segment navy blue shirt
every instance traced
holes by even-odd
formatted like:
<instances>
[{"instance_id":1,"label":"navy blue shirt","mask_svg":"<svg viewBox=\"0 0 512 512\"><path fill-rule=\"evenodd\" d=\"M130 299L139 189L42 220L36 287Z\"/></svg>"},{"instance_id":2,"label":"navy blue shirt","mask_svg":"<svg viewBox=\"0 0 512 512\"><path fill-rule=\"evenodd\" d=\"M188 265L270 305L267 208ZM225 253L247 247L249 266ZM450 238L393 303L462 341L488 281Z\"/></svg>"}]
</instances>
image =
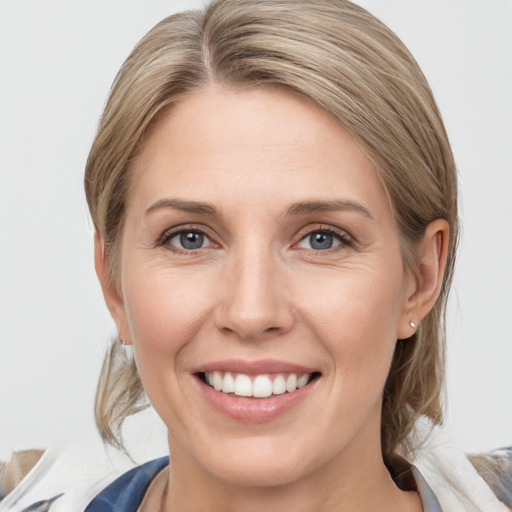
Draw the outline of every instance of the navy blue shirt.
<instances>
[{"instance_id":1,"label":"navy blue shirt","mask_svg":"<svg viewBox=\"0 0 512 512\"><path fill-rule=\"evenodd\" d=\"M169 457L163 457L158 459L148 462L125 473L117 479L93 499L87 507L84 512L136 512L140 505L149 486L158 473L169 464Z\"/></svg>"},{"instance_id":2,"label":"navy blue shirt","mask_svg":"<svg viewBox=\"0 0 512 512\"><path fill-rule=\"evenodd\" d=\"M169 457L162 457L139 466L127 472L117 479L94 498L86 508L84 512L136 512L140 506L146 492L152 481L160 471L168 465ZM400 488L412 487L419 492L425 512L442 512L439 502L417 468L411 465L406 474L402 473L394 478ZM413 483L406 484L407 480Z\"/></svg>"}]
</instances>

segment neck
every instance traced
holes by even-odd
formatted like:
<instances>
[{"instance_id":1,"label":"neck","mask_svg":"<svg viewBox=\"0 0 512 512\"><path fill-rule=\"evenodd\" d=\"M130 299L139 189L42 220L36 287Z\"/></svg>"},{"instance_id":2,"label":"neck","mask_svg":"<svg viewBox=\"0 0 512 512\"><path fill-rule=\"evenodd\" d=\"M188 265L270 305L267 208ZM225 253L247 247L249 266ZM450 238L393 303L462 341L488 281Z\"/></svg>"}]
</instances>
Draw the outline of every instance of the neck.
<instances>
[{"instance_id":1,"label":"neck","mask_svg":"<svg viewBox=\"0 0 512 512\"><path fill-rule=\"evenodd\" d=\"M235 482L227 482L215 477L206 471L184 452L183 447L173 445L170 470L167 474L166 483L162 483L161 495L163 487L167 487L166 496L161 512L171 512L179 510L207 510L213 512L259 512L263 510L294 510L294 512L359 512L372 510L387 511L422 511L419 495L413 492L403 492L397 488L383 462L379 445L375 447L367 446L354 450L354 456L350 453L344 453L299 479L277 486L240 485Z\"/></svg>"}]
</instances>

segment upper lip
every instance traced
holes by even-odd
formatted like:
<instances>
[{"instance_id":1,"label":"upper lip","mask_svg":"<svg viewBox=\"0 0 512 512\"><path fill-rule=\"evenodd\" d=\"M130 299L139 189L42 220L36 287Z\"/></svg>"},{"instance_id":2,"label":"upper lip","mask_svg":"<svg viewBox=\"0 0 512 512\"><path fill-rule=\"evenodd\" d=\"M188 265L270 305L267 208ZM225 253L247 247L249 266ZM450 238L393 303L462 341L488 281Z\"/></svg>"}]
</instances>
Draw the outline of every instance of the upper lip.
<instances>
[{"instance_id":1,"label":"upper lip","mask_svg":"<svg viewBox=\"0 0 512 512\"><path fill-rule=\"evenodd\" d=\"M249 375L258 375L274 373L284 373L307 374L315 372L319 370L294 363L272 359L266 359L251 361L239 359L229 359L211 362L200 366L194 369L191 373L202 373L215 371L237 373Z\"/></svg>"}]
</instances>

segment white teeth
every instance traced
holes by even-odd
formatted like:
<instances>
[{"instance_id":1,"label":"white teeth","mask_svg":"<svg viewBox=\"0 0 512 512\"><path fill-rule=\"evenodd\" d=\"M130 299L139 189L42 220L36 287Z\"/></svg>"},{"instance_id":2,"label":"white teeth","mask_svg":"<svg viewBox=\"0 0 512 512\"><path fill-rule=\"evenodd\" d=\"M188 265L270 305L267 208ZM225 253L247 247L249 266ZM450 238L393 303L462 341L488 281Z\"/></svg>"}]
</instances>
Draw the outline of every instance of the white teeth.
<instances>
[{"instance_id":1,"label":"white teeth","mask_svg":"<svg viewBox=\"0 0 512 512\"><path fill-rule=\"evenodd\" d=\"M221 387L222 392L227 393L231 393L235 392L235 389L234 380L231 374L229 373L230 372L226 373L222 382L222 389Z\"/></svg>"},{"instance_id":2,"label":"white teeth","mask_svg":"<svg viewBox=\"0 0 512 512\"><path fill-rule=\"evenodd\" d=\"M283 376L282 375L278 375L274 380L272 384L272 393L277 395L278 394L282 394L286 392L286 382Z\"/></svg>"},{"instance_id":3,"label":"white teeth","mask_svg":"<svg viewBox=\"0 0 512 512\"><path fill-rule=\"evenodd\" d=\"M250 378L246 375L242 374L238 374L234 382L234 391L235 395L240 396L248 397L252 396L252 382Z\"/></svg>"},{"instance_id":4,"label":"white teeth","mask_svg":"<svg viewBox=\"0 0 512 512\"><path fill-rule=\"evenodd\" d=\"M220 391L222 388L222 381L223 381L222 377L219 372L215 371L214 373L213 371L213 388L214 386L215 390Z\"/></svg>"},{"instance_id":5,"label":"white teeth","mask_svg":"<svg viewBox=\"0 0 512 512\"><path fill-rule=\"evenodd\" d=\"M290 374L287 379L286 384L286 390L289 392L295 391L297 388L297 376L294 374Z\"/></svg>"},{"instance_id":6,"label":"white teeth","mask_svg":"<svg viewBox=\"0 0 512 512\"><path fill-rule=\"evenodd\" d=\"M253 383L252 396L262 398L268 397L272 395L273 387L272 382L268 376L264 375L260 375L255 378Z\"/></svg>"},{"instance_id":7,"label":"white teeth","mask_svg":"<svg viewBox=\"0 0 512 512\"><path fill-rule=\"evenodd\" d=\"M265 398L287 392L291 393L305 386L310 381L310 374L305 374L297 377L297 374L290 374L286 377L280 373L273 378L268 375L260 375L252 377L245 374L236 374L236 378L229 372L224 373L217 371L205 373L205 379L208 384L216 390L226 393L233 393L238 396L247 397Z\"/></svg>"},{"instance_id":8,"label":"white teeth","mask_svg":"<svg viewBox=\"0 0 512 512\"><path fill-rule=\"evenodd\" d=\"M304 375L297 379L297 388L299 389L303 387L308 383L309 377L308 375Z\"/></svg>"}]
</instances>

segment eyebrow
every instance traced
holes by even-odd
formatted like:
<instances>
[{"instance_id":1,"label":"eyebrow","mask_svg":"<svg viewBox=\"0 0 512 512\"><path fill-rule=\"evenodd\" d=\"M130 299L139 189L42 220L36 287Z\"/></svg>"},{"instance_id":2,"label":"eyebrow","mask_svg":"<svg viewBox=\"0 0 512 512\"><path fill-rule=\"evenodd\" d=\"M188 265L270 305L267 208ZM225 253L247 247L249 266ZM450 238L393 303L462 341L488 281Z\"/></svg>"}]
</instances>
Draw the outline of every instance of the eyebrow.
<instances>
[{"instance_id":1,"label":"eyebrow","mask_svg":"<svg viewBox=\"0 0 512 512\"><path fill-rule=\"evenodd\" d=\"M347 200L339 199L341 200L321 201L307 201L291 204L287 211L287 215L304 215L312 213L339 211L354 211L362 214L370 219L374 219L369 210L360 203L351 200Z\"/></svg>"},{"instance_id":2,"label":"eyebrow","mask_svg":"<svg viewBox=\"0 0 512 512\"><path fill-rule=\"evenodd\" d=\"M145 214L146 216L156 210L164 208L172 208L186 212L220 217L220 214L214 206L208 203L175 199L164 198L164 199L159 200L146 209Z\"/></svg>"},{"instance_id":3,"label":"eyebrow","mask_svg":"<svg viewBox=\"0 0 512 512\"><path fill-rule=\"evenodd\" d=\"M340 211L353 211L358 212L373 220L373 217L368 209L359 203L351 200L332 200L328 201L304 201L292 204L287 209L286 214L295 216L306 215L311 213ZM172 208L186 212L212 216L217 217L221 216L218 210L209 203L166 198L158 200L145 210L145 216L156 210L166 208Z\"/></svg>"}]
</instances>

